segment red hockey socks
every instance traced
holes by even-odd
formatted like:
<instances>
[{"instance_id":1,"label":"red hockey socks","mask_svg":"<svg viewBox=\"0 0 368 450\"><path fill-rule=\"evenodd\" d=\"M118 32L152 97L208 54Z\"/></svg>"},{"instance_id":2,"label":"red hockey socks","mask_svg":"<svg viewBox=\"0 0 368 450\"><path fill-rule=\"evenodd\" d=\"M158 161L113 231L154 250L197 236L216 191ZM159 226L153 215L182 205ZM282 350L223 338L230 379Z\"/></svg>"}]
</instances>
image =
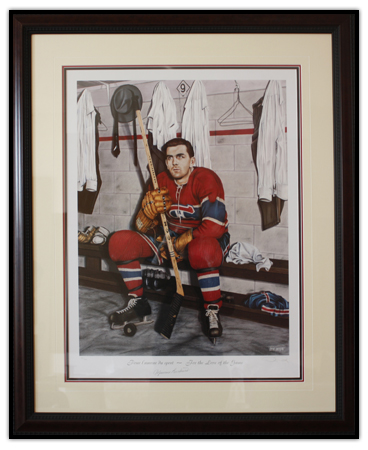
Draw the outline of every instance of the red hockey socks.
<instances>
[{"instance_id":1,"label":"red hockey socks","mask_svg":"<svg viewBox=\"0 0 368 450\"><path fill-rule=\"evenodd\" d=\"M113 234L109 242L109 254L111 259L115 262L120 273L125 283L130 295L140 297L143 295L143 284L141 267L138 259L153 256L153 251L149 244L149 240L138 233L128 230L122 230Z\"/></svg>"},{"instance_id":2,"label":"red hockey socks","mask_svg":"<svg viewBox=\"0 0 368 450\"><path fill-rule=\"evenodd\" d=\"M197 272L198 279L204 301L204 306L206 310L209 305L217 304L220 309L222 305L220 286L220 282L219 271L215 269L209 269L209 271L203 271Z\"/></svg>"},{"instance_id":3,"label":"red hockey socks","mask_svg":"<svg viewBox=\"0 0 368 450\"><path fill-rule=\"evenodd\" d=\"M141 297L143 294L143 284L141 267L139 261L133 261L126 264L120 264L118 263L117 267L125 283L131 297L132 296Z\"/></svg>"}]
</instances>

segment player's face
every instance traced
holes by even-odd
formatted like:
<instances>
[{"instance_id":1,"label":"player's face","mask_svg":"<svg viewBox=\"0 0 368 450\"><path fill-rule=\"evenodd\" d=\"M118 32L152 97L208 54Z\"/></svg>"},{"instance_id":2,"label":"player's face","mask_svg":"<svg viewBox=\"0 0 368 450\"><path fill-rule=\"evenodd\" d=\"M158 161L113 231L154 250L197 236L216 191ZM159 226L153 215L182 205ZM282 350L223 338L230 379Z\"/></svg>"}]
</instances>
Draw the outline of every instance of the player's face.
<instances>
[{"instance_id":1,"label":"player's face","mask_svg":"<svg viewBox=\"0 0 368 450\"><path fill-rule=\"evenodd\" d=\"M185 184L188 180L191 171L191 167L194 165L195 161L194 157L191 158L188 153L185 145L179 145L174 147L168 147L166 151L166 164L171 176L175 179L178 184Z\"/></svg>"}]
</instances>

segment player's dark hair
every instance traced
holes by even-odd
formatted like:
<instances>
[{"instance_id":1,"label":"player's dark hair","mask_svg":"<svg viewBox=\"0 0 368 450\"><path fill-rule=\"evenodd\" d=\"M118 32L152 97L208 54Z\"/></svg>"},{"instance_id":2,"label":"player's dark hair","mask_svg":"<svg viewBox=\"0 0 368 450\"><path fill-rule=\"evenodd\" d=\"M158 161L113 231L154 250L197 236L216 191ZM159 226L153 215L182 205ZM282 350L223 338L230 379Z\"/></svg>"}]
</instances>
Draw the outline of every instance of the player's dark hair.
<instances>
[{"instance_id":1,"label":"player's dark hair","mask_svg":"<svg viewBox=\"0 0 368 450\"><path fill-rule=\"evenodd\" d=\"M182 138L175 138L170 140L164 144L161 150L166 154L166 152L167 148L171 147L175 147L179 145L183 145L186 147L190 158L194 157L194 151L191 143L188 141Z\"/></svg>"}]
</instances>

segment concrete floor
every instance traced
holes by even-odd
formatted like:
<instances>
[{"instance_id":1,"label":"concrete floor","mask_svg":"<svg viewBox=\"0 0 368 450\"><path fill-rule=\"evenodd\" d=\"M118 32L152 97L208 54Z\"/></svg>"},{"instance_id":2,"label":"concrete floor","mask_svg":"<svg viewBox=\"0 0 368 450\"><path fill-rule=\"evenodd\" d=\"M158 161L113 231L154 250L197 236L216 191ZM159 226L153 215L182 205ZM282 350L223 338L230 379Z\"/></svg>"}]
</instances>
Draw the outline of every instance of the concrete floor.
<instances>
[{"instance_id":1,"label":"concrete floor","mask_svg":"<svg viewBox=\"0 0 368 450\"><path fill-rule=\"evenodd\" d=\"M125 302L120 294L83 287L80 287L79 293L80 309L80 355L85 356L107 355L164 356L234 355L287 355L289 351L289 330L286 329L225 316L221 316L221 322L223 326L223 336L217 340L214 346L202 331L201 311L182 307L170 340L166 340L156 331L160 318L164 316L166 305L159 302L151 301L153 324L138 326L136 336L130 337L123 335L123 330L111 330L108 320L109 314L125 306Z\"/></svg>"}]
</instances>

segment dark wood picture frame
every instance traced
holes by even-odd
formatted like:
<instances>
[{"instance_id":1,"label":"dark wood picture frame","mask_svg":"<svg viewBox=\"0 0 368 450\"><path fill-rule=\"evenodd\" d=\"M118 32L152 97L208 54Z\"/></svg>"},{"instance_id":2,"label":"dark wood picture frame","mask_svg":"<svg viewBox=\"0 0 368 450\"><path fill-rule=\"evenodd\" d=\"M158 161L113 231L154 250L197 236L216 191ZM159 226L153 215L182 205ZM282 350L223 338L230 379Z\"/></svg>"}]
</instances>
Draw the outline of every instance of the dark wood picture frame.
<instances>
[{"instance_id":1,"label":"dark wood picture frame","mask_svg":"<svg viewBox=\"0 0 368 450\"><path fill-rule=\"evenodd\" d=\"M171 12L128 14L121 11L115 12L76 13L43 11L10 11L10 30L12 78L11 104L12 108L12 149L13 163L10 189L13 193L11 223L10 227L13 231L12 252L10 325L11 381L10 398L10 434L11 438L73 436L144 438L181 437L191 438L206 437L284 437L288 435L295 438L328 437L359 438L358 425L358 271L358 191L358 137L356 121L357 105L356 81L357 69L359 11L321 11L317 14L300 11L282 12L272 11L248 14L241 12L184 14ZM33 328L32 178L31 67L31 39L33 34L94 33L328 33L332 40L333 64L335 207L336 350L336 413L214 414L64 414L34 413Z\"/></svg>"}]
</instances>

